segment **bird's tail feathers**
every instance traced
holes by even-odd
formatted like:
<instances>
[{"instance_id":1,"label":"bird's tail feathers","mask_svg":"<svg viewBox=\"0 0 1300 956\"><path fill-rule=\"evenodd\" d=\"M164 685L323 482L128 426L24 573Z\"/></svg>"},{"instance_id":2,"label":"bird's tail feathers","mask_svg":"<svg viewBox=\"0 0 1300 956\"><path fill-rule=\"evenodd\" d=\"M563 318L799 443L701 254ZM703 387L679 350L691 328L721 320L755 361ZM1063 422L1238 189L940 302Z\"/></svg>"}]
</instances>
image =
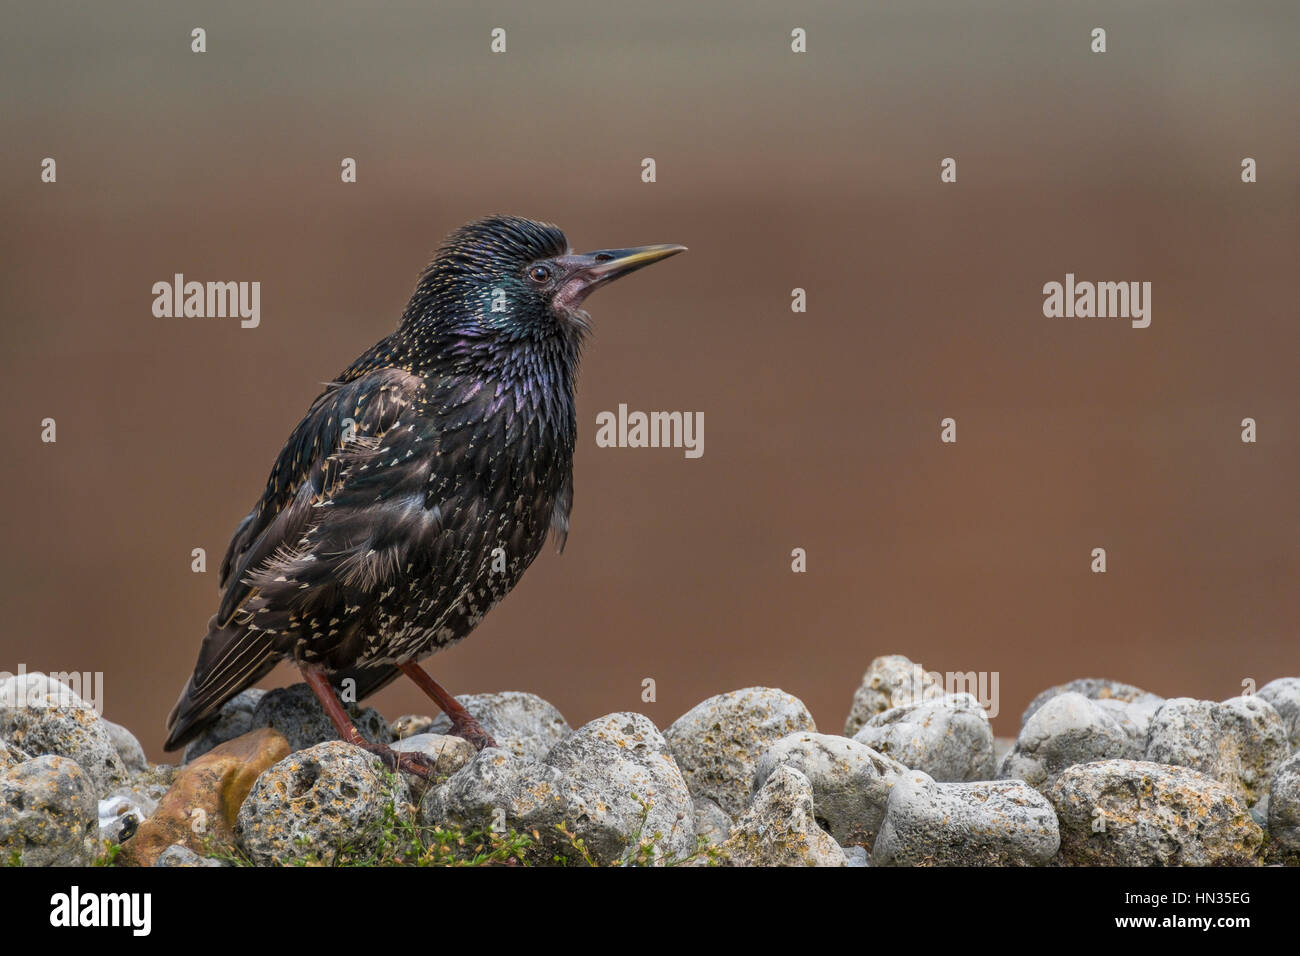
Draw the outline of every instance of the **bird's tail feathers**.
<instances>
[{"instance_id":1,"label":"bird's tail feathers","mask_svg":"<svg viewBox=\"0 0 1300 956\"><path fill-rule=\"evenodd\" d=\"M177 749L198 735L218 714L222 705L271 671L280 657L267 633L232 622L222 628L215 617L209 623L209 631L203 642L195 669L167 719L168 736L164 745L166 752Z\"/></svg>"}]
</instances>

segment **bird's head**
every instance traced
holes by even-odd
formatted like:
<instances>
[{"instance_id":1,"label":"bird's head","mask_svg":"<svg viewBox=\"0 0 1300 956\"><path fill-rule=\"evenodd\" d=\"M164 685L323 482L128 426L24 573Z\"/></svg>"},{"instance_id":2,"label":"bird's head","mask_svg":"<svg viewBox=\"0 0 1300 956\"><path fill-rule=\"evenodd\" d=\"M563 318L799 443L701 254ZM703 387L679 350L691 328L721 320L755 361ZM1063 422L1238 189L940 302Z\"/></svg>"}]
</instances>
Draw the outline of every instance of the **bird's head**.
<instances>
[{"instance_id":1,"label":"bird's head","mask_svg":"<svg viewBox=\"0 0 1300 956\"><path fill-rule=\"evenodd\" d=\"M684 246L668 244L573 253L563 232L555 226L518 217L498 216L475 221L453 232L423 274L402 322L438 336L495 346L557 340L578 344L588 327L588 316L582 308L585 298L597 288L652 263L685 250Z\"/></svg>"}]
</instances>

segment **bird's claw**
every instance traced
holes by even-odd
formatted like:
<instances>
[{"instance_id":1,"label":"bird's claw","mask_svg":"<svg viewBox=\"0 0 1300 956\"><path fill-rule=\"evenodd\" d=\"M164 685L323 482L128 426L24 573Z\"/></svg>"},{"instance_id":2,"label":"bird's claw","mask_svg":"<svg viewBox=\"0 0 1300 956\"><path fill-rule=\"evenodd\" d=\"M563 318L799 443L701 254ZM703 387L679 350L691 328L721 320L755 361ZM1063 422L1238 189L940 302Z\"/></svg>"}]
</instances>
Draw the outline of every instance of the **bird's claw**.
<instances>
[{"instance_id":1,"label":"bird's claw","mask_svg":"<svg viewBox=\"0 0 1300 956\"><path fill-rule=\"evenodd\" d=\"M358 745L365 750L379 757L389 771L402 771L426 780L433 778L436 768L436 763L424 754L416 752L398 752L387 746L367 743Z\"/></svg>"},{"instance_id":2,"label":"bird's claw","mask_svg":"<svg viewBox=\"0 0 1300 956\"><path fill-rule=\"evenodd\" d=\"M497 743L483 728L475 718L467 717L459 720L453 720L449 731L449 735L460 737L468 741L480 752L484 749L497 747Z\"/></svg>"},{"instance_id":3,"label":"bird's claw","mask_svg":"<svg viewBox=\"0 0 1300 956\"><path fill-rule=\"evenodd\" d=\"M424 754L417 752L398 752L397 756L398 766L400 770L426 780L434 779L436 770L436 762Z\"/></svg>"}]
</instances>

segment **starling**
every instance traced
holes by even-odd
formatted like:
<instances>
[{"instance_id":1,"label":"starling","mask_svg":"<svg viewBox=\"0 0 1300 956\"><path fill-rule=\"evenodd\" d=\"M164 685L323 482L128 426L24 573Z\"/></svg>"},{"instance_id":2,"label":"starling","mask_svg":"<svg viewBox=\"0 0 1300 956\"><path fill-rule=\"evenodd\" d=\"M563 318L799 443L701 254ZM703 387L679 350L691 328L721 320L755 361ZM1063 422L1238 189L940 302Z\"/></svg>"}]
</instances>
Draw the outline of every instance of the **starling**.
<instances>
[{"instance_id":1,"label":"starling","mask_svg":"<svg viewBox=\"0 0 1300 956\"><path fill-rule=\"evenodd\" d=\"M681 245L657 245L574 254L557 226L500 215L455 230L423 273L395 331L362 355L317 397L280 452L259 501L237 527L220 568L221 602L202 643L197 664L167 722L169 752L196 736L227 701L288 657L299 667L342 737L377 753L391 765L425 774L422 759L368 744L352 725L334 689L347 686L359 701L405 672L449 715L454 733L480 747L495 745L473 716L417 664L421 659L466 637L518 581L551 534L562 551L569 527L576 428L574 389L580 352L590 328L584 298L609 281L684 250Z\"/></svg>"}]
</instances>

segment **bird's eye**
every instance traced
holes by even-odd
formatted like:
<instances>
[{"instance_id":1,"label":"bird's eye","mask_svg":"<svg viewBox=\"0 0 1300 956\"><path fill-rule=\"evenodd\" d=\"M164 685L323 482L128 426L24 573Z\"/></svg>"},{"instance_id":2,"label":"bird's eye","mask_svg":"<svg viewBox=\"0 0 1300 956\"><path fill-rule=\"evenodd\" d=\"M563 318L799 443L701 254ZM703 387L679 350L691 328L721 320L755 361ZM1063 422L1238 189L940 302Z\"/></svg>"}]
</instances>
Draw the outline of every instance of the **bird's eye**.
<instances>
[{"instance_id":1,"label":"bird's eye","mask_svg":"<svg viewBox=\"0 0 1300 956\"><path fill-rule=\"evenodd\" d=\"M551 271L548 267L539 265L531 268L528 274L531 279L538 283L546 283L551 277Z\"/></svg>"}]
</instances>

